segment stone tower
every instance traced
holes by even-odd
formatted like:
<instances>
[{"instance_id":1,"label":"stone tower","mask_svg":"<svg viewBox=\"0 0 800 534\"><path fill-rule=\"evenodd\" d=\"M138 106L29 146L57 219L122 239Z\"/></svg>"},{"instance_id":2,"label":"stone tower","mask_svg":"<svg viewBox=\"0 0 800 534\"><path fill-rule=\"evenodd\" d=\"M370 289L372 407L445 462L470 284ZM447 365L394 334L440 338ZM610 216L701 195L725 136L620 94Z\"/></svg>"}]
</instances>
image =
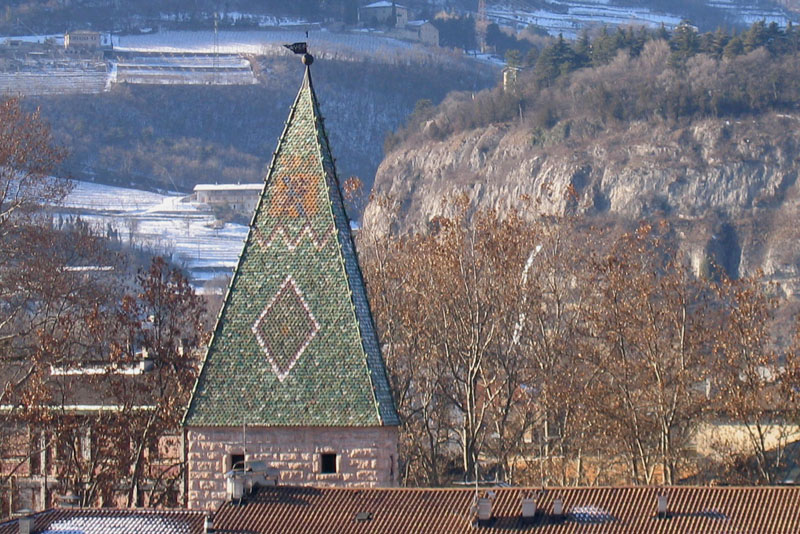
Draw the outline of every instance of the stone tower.
<instances>
[{"instance_id":1,"label":"stone tower","mask_svg":"<svg viewBox=\"0 0 800 534\"><path fill-rule=\"evenodd\" d=\"M184 420L184 452L187 470L186 497L188 507L214 509L226 496L225 473L238 461L263 461L280 472L280 482L287 484L372 487L393 485L397 477L397 441L399 421L393 401L327 137L308 67L270 166L260 198Z\"/></svg>"}]
</instances>

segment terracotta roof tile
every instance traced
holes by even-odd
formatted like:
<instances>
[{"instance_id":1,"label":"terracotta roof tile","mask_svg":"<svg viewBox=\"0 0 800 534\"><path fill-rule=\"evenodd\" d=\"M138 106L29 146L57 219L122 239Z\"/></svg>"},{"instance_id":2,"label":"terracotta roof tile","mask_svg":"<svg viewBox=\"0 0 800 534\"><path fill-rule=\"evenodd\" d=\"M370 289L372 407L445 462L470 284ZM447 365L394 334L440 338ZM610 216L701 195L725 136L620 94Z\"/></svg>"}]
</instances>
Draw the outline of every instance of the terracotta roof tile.
<instances>
[{"instance_id":1,"label":"terracotta roof tile","mask_svg":"<svg viewBox=\"0 0 800 534\"><path fill-rule=\"evenodd\" d=\"M214 516L214 527L229 532L273 532L306 534L312 532L359 534L376 533L403 533L446 534L468 532L495 534L514 532L529 532L552 534L585 533L760 533L771 534L800 532L800 487L636 487L548 488L537 497L537 514L530 523L523 521L521 514L521 498L539 490L528 488L495 488L492 520L485 525L477 525L473 511L474 489L363 489L288 487L262 488L243 505L225 503ZM668 518L657 518L657 497L663 490L668 496ZM553 500L563 499L564 516L552 516Z\"/></svg>"}]
</instances>

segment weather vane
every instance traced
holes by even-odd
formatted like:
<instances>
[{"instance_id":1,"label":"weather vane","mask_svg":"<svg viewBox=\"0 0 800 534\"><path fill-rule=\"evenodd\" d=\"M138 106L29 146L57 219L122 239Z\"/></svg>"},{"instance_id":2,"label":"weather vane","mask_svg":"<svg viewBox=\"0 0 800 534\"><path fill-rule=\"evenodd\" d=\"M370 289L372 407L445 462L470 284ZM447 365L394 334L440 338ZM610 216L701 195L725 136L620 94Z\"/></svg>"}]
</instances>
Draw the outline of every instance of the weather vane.
<instances>
[{"instance_id":1,"label":"weather vane","mask_svg":"<svg viewBox=\"0 0 800 534\"><path fill-rule=\"evenodd\" d=\"M303 63L308 66L313 63L313 56L308 53L307 46L307 42L297 42L295 43L282 45L286 48L290 50L295 54L301 54Z\"/></svg>"}]
</instances>

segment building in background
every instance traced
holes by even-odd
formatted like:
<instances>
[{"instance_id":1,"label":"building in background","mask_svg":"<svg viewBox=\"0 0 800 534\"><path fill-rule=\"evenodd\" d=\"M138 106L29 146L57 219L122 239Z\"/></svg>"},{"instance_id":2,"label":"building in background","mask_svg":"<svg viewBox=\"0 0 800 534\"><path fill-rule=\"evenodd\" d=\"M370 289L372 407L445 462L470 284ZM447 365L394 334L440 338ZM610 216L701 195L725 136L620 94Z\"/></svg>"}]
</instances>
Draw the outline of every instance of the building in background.
<instances>
[{"instance_id":1,"label":"building in background","mask_svg":"<svg viewBox=\"0 0 800 534\"><path fill-rule=\"evenodd\" d=\"M262 183L257 183L253 184L199 184L194 187L194 195L197 202L207 204L211 206L218 206L227 207L236 212L245 214L249 216L254 212L261 194L264 184Z\"/></svg>"},{"instance_id":2,"label":"building in background","mask_svg":"<svg viewBox=\"0 0 800 534\"><path fill-rule=\"evenodd\" d=\"M415 41L432 46L439 46L439 31L433 24L426 20L409 21L403 28L397 30L395 35L399 38Z\"/></svg>"},{"instance_id":3,"label":"building in background","mask_svg":"<svg viewBox=\"0 0 800 534\"><path fill-rule=\"evenodd\" d=\"M392 1L382 0L360 7L358 11L358 20L361 25L372 26L387 26L397 28L404 28L408 22L408 8Z\"/></svg>"},{"instance_id":4,"label":"building in background","mask_svg":"<svg viewBox=\"0 0 800 534\"><path fill-rule=\"evenodd\" d=\"M99 32L86 30L77 30L75 31L67 32L64 37L64 44L65 50L77 52L96 51L100 49L101 44Z\"/></svg>"}]
</instances>

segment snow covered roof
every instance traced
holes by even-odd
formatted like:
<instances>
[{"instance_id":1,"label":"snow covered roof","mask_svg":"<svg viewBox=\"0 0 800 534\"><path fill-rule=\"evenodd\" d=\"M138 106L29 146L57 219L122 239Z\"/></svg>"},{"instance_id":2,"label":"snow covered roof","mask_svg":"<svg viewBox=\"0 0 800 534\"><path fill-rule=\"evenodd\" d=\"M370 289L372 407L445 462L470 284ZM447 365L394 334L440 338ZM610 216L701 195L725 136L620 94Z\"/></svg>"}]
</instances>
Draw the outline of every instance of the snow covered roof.
<instances>
[{"instance_id":1,"label":"snow covered roof","mask_svg":"<svg viewBox=\"0 0 800 534\"><path fill-rule=\"evenodd\" d=\"M23 520L33 520L30 531L45 534L105 534L126 533L149 534L201 534L204 530L203 525L206 513L202 511L188 510L129 510L107 509L71 509L55 508L29 516ZM22 531L18 519L0 523L0 534L16 534Z\"/></svg>"},{"instance_id":2,"label":"snow covered roof","mask_svg":"<svg viewBox=\"0 0 800 534\"><path fill-rule=\"evenodd\" d=\"M235 184L198 184L194 187L194 191L227 191L242 190L261 191L264 185L262 181L261 183Z\"/></svg>"},{"instance_id":3,"label":"snow covered roof","mask_svg":"<svg viewBox=\"0 0 800 534\"><path fill-rule=\"evenodd\" d=\"M379 1L375 2L362 7L365 8L377 8L392 7L392 2L384 0ZM399 4L393 4L397 8L407 9L406 7Z\"/></svg>"},{"instance_id":4,"label":"snow covered roof","mask_svg":"<svg viewBox=\"0 0 800 534\"><path fill-rule=\"evenodd\" d=\"M407 22L407 26L419 27L429 22L426 20L412 20L414 21L409 21Z\"/></svg>"}]
</instances>

